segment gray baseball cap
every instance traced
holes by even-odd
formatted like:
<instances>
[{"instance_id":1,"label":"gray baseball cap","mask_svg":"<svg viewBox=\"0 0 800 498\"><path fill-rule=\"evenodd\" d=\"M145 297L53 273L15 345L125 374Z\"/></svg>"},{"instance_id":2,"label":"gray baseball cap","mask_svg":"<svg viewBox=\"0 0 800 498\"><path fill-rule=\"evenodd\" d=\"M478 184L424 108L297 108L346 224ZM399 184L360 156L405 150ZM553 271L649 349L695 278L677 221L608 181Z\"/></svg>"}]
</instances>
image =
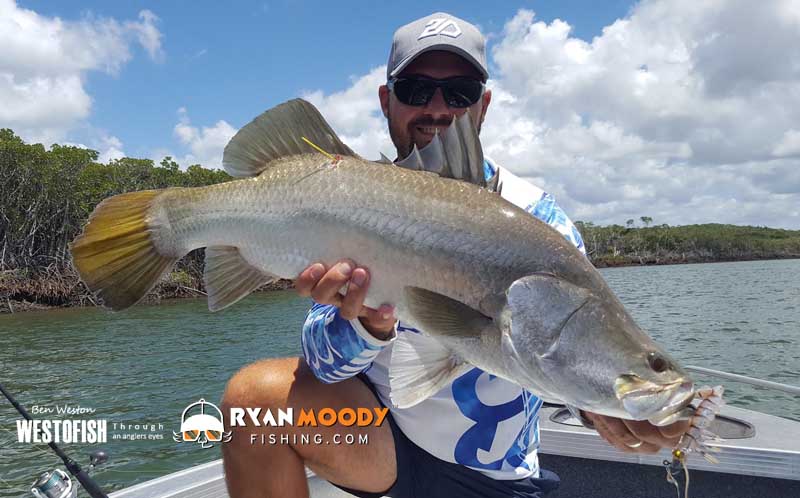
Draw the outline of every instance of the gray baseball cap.
<instances>
[{"instance_id":1,"label":"gray baseball cap","mask_svg":"<svg viewBox=\"0 0 800 498\"><path fill-rule=\"evenodd\" d=\"M471 63L480 71L484 80L488 79L488 72L485 53L485 39L478 29L468 22L446 13L438 12L402 26L395 32L387 68L387 79L395 77L418 56L426 52L434 50L440 50L452 52L464 58Z\"/></svg>"}]
</instances>

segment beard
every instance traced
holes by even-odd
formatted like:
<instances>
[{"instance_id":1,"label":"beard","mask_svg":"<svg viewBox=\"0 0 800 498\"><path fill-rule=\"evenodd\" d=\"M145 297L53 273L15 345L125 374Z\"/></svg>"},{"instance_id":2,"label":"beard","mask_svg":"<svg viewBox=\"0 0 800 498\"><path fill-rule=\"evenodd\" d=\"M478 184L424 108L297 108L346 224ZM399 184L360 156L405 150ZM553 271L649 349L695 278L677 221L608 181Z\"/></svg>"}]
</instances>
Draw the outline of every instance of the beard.
<instances>
[{"instance_id":1,"label":"beard","mask_svg":"<svg viewBox=\"0 0 800 498\"><path fill-rule=\"evenodd\" d=\"M424 115L410 122L406 127L393 123L391 110L386 116L390 137L397 150L397 160L401 160L408 156L416 145L419 150L429 143L430 139L426 139L424 143L420 143L420 139L416 137L416 127L432 127L436 126L449 127L456 115L452 115L448 118L442 119L434 119L432 116ZM475 126L479 135L480 133L482 124L479 119Z\"/></svg>"}]
</instances>

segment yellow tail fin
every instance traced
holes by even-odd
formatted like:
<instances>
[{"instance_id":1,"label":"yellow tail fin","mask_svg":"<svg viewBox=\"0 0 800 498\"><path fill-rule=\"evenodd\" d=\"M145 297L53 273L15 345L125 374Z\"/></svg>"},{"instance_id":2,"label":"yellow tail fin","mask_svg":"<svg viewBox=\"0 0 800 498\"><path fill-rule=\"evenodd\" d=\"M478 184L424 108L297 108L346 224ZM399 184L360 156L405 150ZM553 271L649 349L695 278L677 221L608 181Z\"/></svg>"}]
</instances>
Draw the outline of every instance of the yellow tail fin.
<instances>
[{"instance_id":1,"label":"yellow tail fin","mask_svg":"<svg viewBox=\"0 0 800 498\"><path fill-rule=\"evenodd\" d=\"M101 299L104 305L116 311L130 307L143 298L147 293L179 258L159 254L152 240L147 215L153 200L164 191L150 190L118 195L105 200L95 208L82 234L74 240L70 247L74 265L86 286Z\"/></svg>"}]
</instances>

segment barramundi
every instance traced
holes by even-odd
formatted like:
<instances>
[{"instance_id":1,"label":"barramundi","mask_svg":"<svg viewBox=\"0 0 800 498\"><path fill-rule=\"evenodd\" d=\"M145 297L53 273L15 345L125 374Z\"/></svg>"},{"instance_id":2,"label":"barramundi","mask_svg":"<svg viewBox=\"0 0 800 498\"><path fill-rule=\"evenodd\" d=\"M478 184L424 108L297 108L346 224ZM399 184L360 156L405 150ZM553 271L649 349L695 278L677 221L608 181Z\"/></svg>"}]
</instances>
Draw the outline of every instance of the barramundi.
<instances>
[{"instance_id":1,"label":"barramundi","mask_svg":"<svg viewBox=\"0 0 800 498\"><path fill-rule=\"evenodd\" d=\"M372 278L364 305L376 308L383 303L394 304L397 317L436 339L420 346L418 334L401 333L393 344L390 378L393 402L400 407L415 405L473 366L518 384L547 401L566 403L596 413L663 424L685 416L694 393L692 380L680 366L638 326L589 260L556 230L498 195L490 188L421 171L361 159L342 143L312 104L297 99L268 110L238 132L224 150L223 164L228 172L241 179L201 188L174 188L127 193L108 198L96 207L83 231L71 246L74 264L86 286L108 307L120 311L138 302L179 259L194 249L205 248L204 280L210 311L222 310L274 278L292 279L315 261L331 266L345 257L368 269ZM468 117L461 117L442 137L441 149L448 171L484 171L479 138Z\"/></svg>"}]
</instances>

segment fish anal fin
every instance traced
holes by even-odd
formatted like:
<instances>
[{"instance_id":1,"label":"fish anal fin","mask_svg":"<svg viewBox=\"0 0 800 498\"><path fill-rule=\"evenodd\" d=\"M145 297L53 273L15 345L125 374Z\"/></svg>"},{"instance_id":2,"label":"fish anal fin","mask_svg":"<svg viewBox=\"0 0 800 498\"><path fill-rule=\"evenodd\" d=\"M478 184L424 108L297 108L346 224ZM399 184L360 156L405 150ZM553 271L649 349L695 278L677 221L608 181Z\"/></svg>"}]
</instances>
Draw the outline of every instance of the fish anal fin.
<instances>
[{"instance_id":1,"label":"fish anal fin","mask_svg":"<svg viewBox=\"0 0 800 498\"><path fill-rule=\"evenodd\" d=\"M248 295L259 287L278 278L267 274L249 264L241 255L238 248L230 246L212 246L205 249L205 260L204 281L208 297L208 307L212 312L221 310L233 304Z\"/></svg>"},{"instance_id":2,"label":"fish anal fin","mask_svg":"<svg viewBox=\"0 0 800 498\"><path fill-rule=\"evenodd\" d=\"M223 166L228 173L236 177L252 177L257 176L270 166L271 162L284 157L313 153L313 149L302 139L305 137L330 155L355 156L354 152L341 141L316 108L307 101L300 99L293 99L264 112L237 132L224 149Z\"/></svg>"},{"instance_id":3,"label":"fish anal fin","mask_svg":"<svg viewBox=\"0 0 800 498\"><path fill-rule=\"evenodd\" d=\"M433 395L452 382L456 378L470 370L473 366L465 362L450 350L431 338L411 332L404 332L398 336L393 345L389 374L390 380L390 397L394 405L400 408L408 408L421 402Z\"/></svg>"}]
</instances>

